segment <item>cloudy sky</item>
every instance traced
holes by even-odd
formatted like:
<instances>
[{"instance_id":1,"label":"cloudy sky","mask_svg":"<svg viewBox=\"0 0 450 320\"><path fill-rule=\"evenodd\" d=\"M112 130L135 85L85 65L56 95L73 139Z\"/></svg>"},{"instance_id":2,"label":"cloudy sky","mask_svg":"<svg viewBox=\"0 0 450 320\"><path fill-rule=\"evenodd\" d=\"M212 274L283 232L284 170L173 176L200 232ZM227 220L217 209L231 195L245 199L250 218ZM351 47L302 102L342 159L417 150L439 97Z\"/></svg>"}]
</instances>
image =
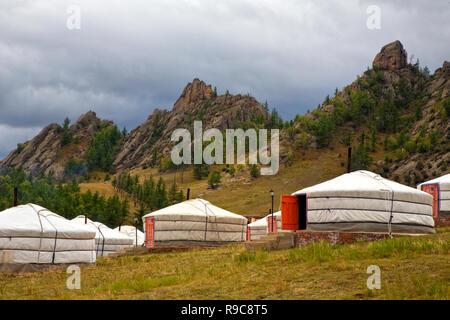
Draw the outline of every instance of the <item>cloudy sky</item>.
<instances>
[{"instance_id":1,"label":"cloudy sky","mask_svg":"<svg viewBox=\"0 0 450 320\"><path fill-rule=\"evenodd\" d=\"M422 65L427 65L432 72L450 58L450 1L371 1L344 0L340 1L262 0L105 0L1 0L0 5L0 159L7 155L17 144L31 138L50 122L61 123L67 115L73 122L81 114L93 109L100 118L113 120L122 128L133 129L148 117L155 108L171 108L187 83L197 77L218 88L219 93L249 93L262 102L268 100L270 107L276 107L286 120L315 107L324 100L325 96L350 83L369 66L382 46L394 40L400 40L409 54L419 58ZM380 29L368 29L367 22L374 11L366 12L370 5L376 5L380 10ZM74 5L80 9L80 29L76 28L76 11L68 10Z\"/></svg>"}]
</instances>

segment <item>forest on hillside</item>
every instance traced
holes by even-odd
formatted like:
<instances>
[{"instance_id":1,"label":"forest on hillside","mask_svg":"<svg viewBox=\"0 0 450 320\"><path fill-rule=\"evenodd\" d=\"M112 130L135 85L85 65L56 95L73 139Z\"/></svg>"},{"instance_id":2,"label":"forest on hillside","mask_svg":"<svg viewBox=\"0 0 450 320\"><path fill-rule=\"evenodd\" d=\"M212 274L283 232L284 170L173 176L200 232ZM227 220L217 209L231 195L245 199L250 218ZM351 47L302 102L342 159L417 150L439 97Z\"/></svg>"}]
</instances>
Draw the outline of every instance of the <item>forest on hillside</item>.
<instances>
[{"instance_id":1,"label":"forest on hillside","mask_svg":"<svg viewBox=\"0 0 450 320\"><path fill-rule=\"evenodd\" d=\"M133 224L134 216L138 217L138 225L142 226L141 218L144 214L184 200L183 191L178 191L175 183L168 191L162 178L155 184L152 177L141 184L129 175L123 175L124 179L120 179L116 185L117 189L126 192L125 196L114 195L110 197L105 197L97 192L93 193L89 190L85 194L81 192L78 182L74 179L68 183L55 183L52 175L46 175L42 173L36 177L26 174L23 168L11 169L4 175L0 175L0 211L14 206L14 188L18 188L18 204L34 203L72 220L79 215L86 215L89 219L103 223L110 227L116 227L125 224ZM133 213L131 208L130 197L139 202L139 210Z\"/></svg>"}]
</instances>

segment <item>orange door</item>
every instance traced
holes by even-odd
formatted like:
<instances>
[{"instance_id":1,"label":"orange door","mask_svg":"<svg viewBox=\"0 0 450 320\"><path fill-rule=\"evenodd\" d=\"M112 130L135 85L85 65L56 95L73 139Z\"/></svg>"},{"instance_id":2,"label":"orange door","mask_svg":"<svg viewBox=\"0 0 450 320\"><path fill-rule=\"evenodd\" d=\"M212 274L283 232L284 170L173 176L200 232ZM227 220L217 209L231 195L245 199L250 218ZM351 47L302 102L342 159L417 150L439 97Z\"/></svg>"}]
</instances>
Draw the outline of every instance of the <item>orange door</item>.
<instances>
[{"instance_id":1,"label":"orange door","mask_svg":"<svg viewBox=\"0 0 450 320\"><path fill-rule=\"evenodd\" d=\"M268 219L268 232L277 232L277 217L275 216L273 216L273 220L272 221L272 216L269 216Z\"/></svg>"},{"instance_id":2,"label":"orange door","mask_svg":"<svg viewBox=\"0 0 450 320\"><path fill-rule=\"evenodd\" d=\"M299 205L297 196L285 195L281 195L281 214L282 230L299 230Z\"/></svg>"},{"instance_id":3,"label":"orange door","mask_svg":"<svg viewBox=\"0 0 450 320\"><path fill-rule=\"evenodd\" d=\"M429 184L425 185L422 185L421 190L433 196L433 217L438 217L439 205L439 185L437 184Z\"/></svg>"},{"instance_id":4,"label":"orange door","mask_svg":"<svg viewBox=\"0 0 450 320\"><path fill-rule=\"evenodd\" d=\"M153 217L149 217L147 218L146 219L146 226L145 230L146 234L145 233L146 239L146 247L149 248L154 248L155 244L155 218Z\"/></svg>"}]
</instances>

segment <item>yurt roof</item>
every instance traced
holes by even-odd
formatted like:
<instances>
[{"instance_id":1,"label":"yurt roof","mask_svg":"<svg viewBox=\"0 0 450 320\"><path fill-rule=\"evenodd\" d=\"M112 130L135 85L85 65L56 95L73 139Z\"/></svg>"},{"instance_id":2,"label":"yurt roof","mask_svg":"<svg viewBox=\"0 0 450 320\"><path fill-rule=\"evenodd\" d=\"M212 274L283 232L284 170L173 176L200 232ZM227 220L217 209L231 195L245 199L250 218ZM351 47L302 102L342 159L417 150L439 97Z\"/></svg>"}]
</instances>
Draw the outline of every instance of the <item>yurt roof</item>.
<instances>
[{"instance_id":1,"label":"yurt roof","mask_svg":"<svg viewBox=\"0 0 450 320\"><path fill-rule=\"evenodd\" d=\"M121 226L119 231L119 227L115 228L114 231L116 231L126 235L132 238L135 245L136 237L136 229L134 226L124 225L125 226ZM138 228L137 231L138 243L139 245L145 242L145 234L141 231Z\"/></svg>"},{"instance_id":2,"label":"yurt roof","mask_svg":"<svg viewBox=\"0 0 450 320\"><path fill-rule=\"evenodd\" d=\"M13 236L36 237L53 237L57 234L59 239L60 238L93 239L95 236L95 232L75 225L63 217L41 206L33 204L28 204L11 208L0 212L0 236Z\"/></svg>"},{"instance_id":3,"label":"yurt roof","mask_svg":"<svg viewBox=\"0 0 450 320\"><path fill-rule=\"evenodd\" d=\"M123 233L114 230L99 222L95 222L87 218L87 219L83 215L79 215L71 221L74 222L80 225L83 225L92 230L96 230L96 237L102 238L103 237L107 239L113 239L118 240L125 241L129 242L129 240L133 240L130 237ZM87 220L87 224L84 222Z\"/></svg>"},{"instance_id":4,"label":"yurt roof","mask_svg":"<svg viewBox=\"0 0 450 320\"><path fill-rule=\"evenodd\" d=\"M136 232L136 228L133 226L127 225L123 225L121 226L114 229L114 230L119 232L126 233ZM144 234L143 232L138 229L137 230L138 234Z\"/></svg>"},{"instance_id":5,"label":"yurt roof","mask_svg":"<svg viewBox=\"0 0 450 320\"><path fill-rule=\"evenodd\" d=\"M342 175L330 180L295 192L294 194L299 194L306 193L310 197L319 197L336 196L360 198L368 198L391 199L393 194L396 200L400 200L432 204L432 197L424 192L415 189L384 178L377 174L367 171L361 170Z\"/></svg>"},{"instance_id":6,"label":"yurt roof","mask_svg":"<svg viewBox=\"0 0 450 320\"><path fill-rule=\"evenodd\" d=\"M419 190L420 188L420 186L427 184L439 183L441 185L449 185L450 187L450 174L447 174L440 177L424 182L418 185Z\"/></svg>"},{"instance_id":7,"label":"yurt roof","mask_svg":"<svg viewBox=\"0 0 450 320\"><path fill-rule=\"evenodd\" d=\"M231 212L216 206L205 200L198 198L196 199L189 200L164 208L159 210L148 214L143 217L144 218L151 216L159 216L159 217L167 215L174 216L184 216L184 218L191 216L212 216L231 219L237 219L241 220L246 223L247 219L245 217Z\"/></svg>"},{"instance_id":8,"label":"yurt roof","mask_svg":"<svg viewBox=\"0 0 450 320\"><path fill-rule=\"evenodd\" d=\"M251 227L264 227L268 225L268 223L267 218L271 216L271 214L270 214L266 216L265 217L258 220L254 222L249 224L248 226ZM276 215L277 219L280 218L281 218L281 211L277 211L279 212L275 212L274 215L275 217Z\"/></svg>"}]
</instances>

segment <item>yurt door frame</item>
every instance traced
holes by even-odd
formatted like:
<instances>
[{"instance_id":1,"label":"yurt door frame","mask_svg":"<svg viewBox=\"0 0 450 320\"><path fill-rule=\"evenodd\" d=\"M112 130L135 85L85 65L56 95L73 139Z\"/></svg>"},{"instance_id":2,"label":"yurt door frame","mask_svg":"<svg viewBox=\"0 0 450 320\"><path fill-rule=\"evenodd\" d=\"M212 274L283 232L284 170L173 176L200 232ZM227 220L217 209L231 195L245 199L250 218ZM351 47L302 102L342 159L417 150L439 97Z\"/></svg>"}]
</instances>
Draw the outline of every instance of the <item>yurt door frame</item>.
<instances>
[{"instance_id":1,"label":"yurt door frame","mask_svg":"<svg viewBox=\"0 0 450 320\"><path fill-rule=\"evenodd\" d=\"M306 230L307 228L307 206L308 208L307 201L307 195L305 194L301 194L297 195L298 200L299 216L299 230Z\"/></svg>"},{"instance_id":2,"label":"yurt door frame","mask_svg":"<svg viewBox=\"0 0 450 320\"><path fill-rule=\"evenodd\" d=\"M147 217L145 221L145 227L146 247L148 248L154 248L155 246L155 218L153 217Z\"/></svg>"},{"instance_id":3,"label":"yurt door frame","mask_svg":"<svg viewBox=\"0 0 450 320\"><path fill-rule=\"evenodd\" d=\"M439 197L440 193L439 185L440 184L437 183L433 184L425 184L421 186L421 190L433 196L433 217L438 217L439 207L440 201Z\"/></svg>"},{"instance_id":4,"label":"yurt door frame","mask_svg":"<svg viewBox=\"0 0 450 320\"><path fill-rule=\"evenodd\" d=\"M307 194L298 194L296 195L282 195L281 202L282 226L283 230L307 230Z\"/></svg>"}]
</instances>

